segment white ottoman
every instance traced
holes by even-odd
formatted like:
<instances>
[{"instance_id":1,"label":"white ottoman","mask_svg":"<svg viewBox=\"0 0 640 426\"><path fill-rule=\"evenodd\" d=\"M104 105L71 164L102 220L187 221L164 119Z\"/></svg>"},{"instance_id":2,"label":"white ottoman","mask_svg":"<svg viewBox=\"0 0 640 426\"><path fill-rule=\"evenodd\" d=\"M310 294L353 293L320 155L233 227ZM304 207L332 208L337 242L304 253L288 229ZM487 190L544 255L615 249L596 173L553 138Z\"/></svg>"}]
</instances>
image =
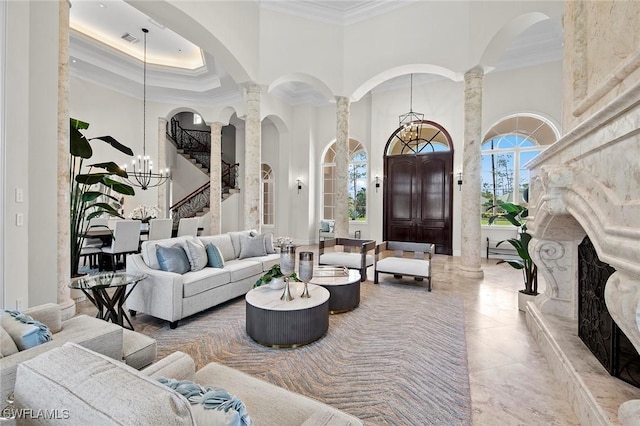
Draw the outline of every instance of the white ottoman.
<instances>
[{"instance_id":1,"label":"white ottoman","mask_svg":"<svg viewBox=\"0 0 640 426\"><path fill-rule=\"evenodd\" d=\"M139 370L151 364L155 361L157 352L157 343L154 339L143 334L127 329L123 329L123 349L122 360L128 365Z\"/></svg>"}]
</instances>

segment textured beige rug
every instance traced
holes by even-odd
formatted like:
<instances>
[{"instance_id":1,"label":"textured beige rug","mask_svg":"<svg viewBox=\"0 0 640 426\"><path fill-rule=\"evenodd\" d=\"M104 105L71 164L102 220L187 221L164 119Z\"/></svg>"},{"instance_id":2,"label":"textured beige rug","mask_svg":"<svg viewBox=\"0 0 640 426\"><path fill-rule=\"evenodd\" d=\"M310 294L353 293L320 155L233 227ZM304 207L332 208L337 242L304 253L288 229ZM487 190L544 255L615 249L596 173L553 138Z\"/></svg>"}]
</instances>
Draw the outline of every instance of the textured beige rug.
<instances>
[{"instance_id":1,"label":"textured beige rug","mask_svg":"<svg viewBox=\"0 0 640 426\"><path fill-rule=\"evenodd\" d=\"M362 285L360 306L352 312L331 316L328 334L318 341L298 349L270 349L257 344L245 334L245 299L240 298L181 321L177 329L171 331L166 323L141 314L134 319L136 329L157 339L159 359L178 349L191 355L199 368L211 361L223 363L282 387L314 398L361 418L367 424L423 425L471 425L471 403L468 374L462 300L427 290L423 287L383 283L377 285L367 282Z\"/></svg>"}]
</instances>

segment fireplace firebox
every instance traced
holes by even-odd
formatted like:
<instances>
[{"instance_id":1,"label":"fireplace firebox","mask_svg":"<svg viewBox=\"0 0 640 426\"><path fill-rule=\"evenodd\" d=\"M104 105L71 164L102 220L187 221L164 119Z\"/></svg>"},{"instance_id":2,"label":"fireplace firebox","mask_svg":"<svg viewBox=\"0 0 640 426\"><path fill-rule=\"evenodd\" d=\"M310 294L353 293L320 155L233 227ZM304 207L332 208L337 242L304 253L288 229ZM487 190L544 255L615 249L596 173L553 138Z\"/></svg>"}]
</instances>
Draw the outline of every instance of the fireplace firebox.
<instances>
[{"instance_id":1,"label":"fireplace firebox","mask_svg":"<svg viewBox=\"0 0 640 426\"><path fill-rule=\"evenodd\" d=\"M579 262L578 275L579 282L578 321L578 334L581 339L610 374L640 388L640 356L630 341L613 320L606 306L604 292L607 280L615 272L615 268L601 261L593 245L587 235L578 247L578 258Z\"/></svg>"}]
</instances>

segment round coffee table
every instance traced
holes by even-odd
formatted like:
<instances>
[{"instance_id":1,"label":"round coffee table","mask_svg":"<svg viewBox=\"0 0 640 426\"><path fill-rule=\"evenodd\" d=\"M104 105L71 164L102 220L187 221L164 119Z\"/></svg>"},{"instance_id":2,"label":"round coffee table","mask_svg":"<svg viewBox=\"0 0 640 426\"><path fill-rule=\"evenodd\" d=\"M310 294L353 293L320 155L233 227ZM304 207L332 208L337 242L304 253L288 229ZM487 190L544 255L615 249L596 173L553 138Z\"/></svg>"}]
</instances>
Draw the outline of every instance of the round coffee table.
<instances>
[{"instance_id":1,"label":"round coffee table","mask_svg":"<svg viewBox=\"0 0 640 426\"><path fill-rule=\"evenodd\" d=\"M322 337L328 330L329 316L329 291L322 287L310 284L308 286L310 298L300 298L304 286L303 283L291 282L290 287L291 294L295 297L290 301L280 301L283 290L275 290L263 285L251 290L246 295L246 329L249 336L254 340L262 345L276 348L295 348L315 341Z\"/></svg>"},{"instance_id":2,"label":"round coffee table","mask_svg":"<svg viewBox=\"0 0 640 426\"><path fill-rule=\"evenodd\" d=\"M349 270L349 276L314 276L309 282L324 287L330 292L329 307L330 314L336 314L349 311L359 306L360 298L360 273L356 270Z\"/></svg>"}]
</instances>

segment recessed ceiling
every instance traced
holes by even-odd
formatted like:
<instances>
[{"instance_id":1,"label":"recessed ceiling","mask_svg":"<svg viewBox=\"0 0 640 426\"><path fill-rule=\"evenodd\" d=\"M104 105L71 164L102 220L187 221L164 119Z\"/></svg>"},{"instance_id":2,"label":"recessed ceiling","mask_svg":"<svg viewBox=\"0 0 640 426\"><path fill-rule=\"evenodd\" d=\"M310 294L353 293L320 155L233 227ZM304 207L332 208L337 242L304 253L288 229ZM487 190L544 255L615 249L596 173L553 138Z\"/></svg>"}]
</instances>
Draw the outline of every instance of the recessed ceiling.
<instances>
[{"instance_id":1,"label":"recessed ceiling","mask_svg":"<svg viewBox=\"0 0 640 426\"><path fill-rule=\"evenodd\" d=\"M241 101L241 90L224 69L220 68L213 57L169 29L164 27L122 0L73 0L70 15L71 35L70 39L71 71L73 76L131 95L141 97L143 48L141 28L148 28L147 45L147 97L152 101L200 105L225 104ZM368 0L346 1L323 0L305 1L260 0L260 7L336 24L346 25L405 6L417 0L372 1ZM547 20L533 26L516 39L505 52L494 72L562 60L562 28L559 22ZM290 82L277 87L270 93L291 105L308 104L318 106L328 104L328 100L311 86L300 82ZM390 80L376 87L374 92L409 87L409 75L404 75ZM416 74L414 78L418 85L440 78L434 75ZM127 32L140 40L135 43L129 43L120 37Z\"/></svg>"},{"instance_id":2,"label":"recessed ceiling","mask_svg":"<svg viewBox=\"0 0 640 426\"><path fill-rule=\"evenodd\" d=\"M169 29L158 23L125 2L109 0L100 2L96 1L73 1L70 11L70 25L71 29L141 61L143 61L144 47L142 27L148 29L147 40L147 62L152 64L185 69L194 70L204 66L203 56L200 48ZM128 38L131 42L122 37L129 34Z\"/></svg>"},{"instance_id":3,"label":"recessed ceiling","mask_svg":"<svg viewBox=\"0 0 640 426\"><path fill-rule=\"evenodd\" d=\"M293 1L271 0L261 0L259 5L263 8L294 15L332 24L347 25L362 21L371 17L379 15L420 0L378 0L374 1L368 0L299 0Z\"/></svg>"}]
</instances>

